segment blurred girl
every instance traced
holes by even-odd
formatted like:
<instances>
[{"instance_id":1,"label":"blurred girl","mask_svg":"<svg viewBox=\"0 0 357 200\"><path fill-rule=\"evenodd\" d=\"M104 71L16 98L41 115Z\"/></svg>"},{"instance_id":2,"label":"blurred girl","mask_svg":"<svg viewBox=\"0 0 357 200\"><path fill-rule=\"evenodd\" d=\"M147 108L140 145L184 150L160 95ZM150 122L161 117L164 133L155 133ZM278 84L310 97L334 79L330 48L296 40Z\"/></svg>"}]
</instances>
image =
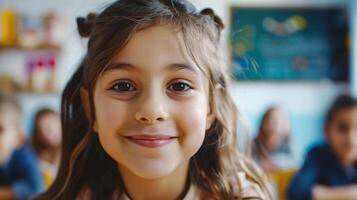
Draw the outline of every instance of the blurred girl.
<instances>
[{"instance_id":1,"label":"blurred girl","mask_svg":"<svg viewBox=\"0 0 357 200\"><path fill-rule=\"evenodd\" d=\"M290 122L288 114L285 110L280 107L270 107L265 113L262 118L258 134L254 140L253 147L253 156L260 166L268 173L277 171L296 167L297 163L296 157L291 148L290 133Z\"/></svg>"},{"instance_id":2,"label":"blurred girl","mask_svg":"<svg viewBox=\"0 0 357 200\"><path fill-rule=\"evenodd\" d=\"M44 183L47 188L53 181L57 173L59 165L61 145L61 135L62 131L61 126L60 117L58 113L50 109L45 108L38 111L35 116L32 134L32 146L34 150L38 156L39 164L42 174L44 178Z\"/></svg>"},{"instance_id":3,"label":"blurred girl","mask_svg":"<svg viewBox=\"0 0 357 200\"><path fill-rule=\"evenodd\" d=\"M27 200L38 194L43 188L42 178L37 163L38 163L34 152L25 144L25 136L22 125L22 109L17 97L0 93L0 200L10 200L14 199L21 200Z\"/></svg>"},{"instance_id":4,"label":"blurred girl","mask_svg":"<svg viewBox=\"0 0 357 200\"><path fill-rule=\"evenodd\" d=\"M337 98L328 111L325 123L325 136L327 143L313 148L310 151L302 167L293 179L288 190L288 200L308 200L312 199L317 200L353 200L357 199L357 103L356 99L348 95L342 95Z\"/></svg>"}]
</instances>

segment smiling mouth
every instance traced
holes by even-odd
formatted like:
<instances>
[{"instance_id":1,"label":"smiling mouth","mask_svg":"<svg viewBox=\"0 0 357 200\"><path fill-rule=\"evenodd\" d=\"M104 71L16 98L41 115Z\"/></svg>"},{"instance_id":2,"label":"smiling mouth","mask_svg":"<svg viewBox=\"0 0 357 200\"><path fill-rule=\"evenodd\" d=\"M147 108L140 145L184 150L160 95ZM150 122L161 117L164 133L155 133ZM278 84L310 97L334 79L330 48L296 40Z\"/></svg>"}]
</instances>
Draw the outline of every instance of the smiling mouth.
<instances>
[{"instance_id":1,"label":"smiling mouth","mask_svg":"<svg viewBox=\"0 0 357 200\"><path fill-rule=\"evenodd\" d=\"M132 136L125 136L125 138L132 142L141 146L147 147L150 148L156 148L161 147L170 143L176 140L179 137L174 136L160 135L136 135Z\"/></svg>"}]
</instances>

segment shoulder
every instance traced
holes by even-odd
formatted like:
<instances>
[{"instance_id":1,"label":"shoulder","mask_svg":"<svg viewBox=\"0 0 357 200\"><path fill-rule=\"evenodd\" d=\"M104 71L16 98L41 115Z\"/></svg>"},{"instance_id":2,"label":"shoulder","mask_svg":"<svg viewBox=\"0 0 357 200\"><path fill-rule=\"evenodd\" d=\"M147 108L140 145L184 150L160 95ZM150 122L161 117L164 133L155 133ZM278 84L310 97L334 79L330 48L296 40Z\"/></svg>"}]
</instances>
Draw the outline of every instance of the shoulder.
<instances>
[{"instance_id":1,"label":"shoulder","mask_svg":"<svg viewBox=\"0 0 357 200\"><path fill-rule=\"evenodd\" d=\"M22 146L24 147L21 147L15 150L13 155L15 159L16 158L23 158L21 159L27 158L34 159L36 158L35 154L31 148L26 146Z\"/></svg>"},{"instance_id":2,"label":"shoulder","mask_svg":"<svg viewBox=\"0 0 357 200\"><path fill-rule=\"evenodd\" d=\"M257 184L251 181L246 178L246 174L243 172L238 172L238 180L242 190L241 193L243 199L246 198L252 199L250 198L259 199L267 199L264 194L260 186Z\"/></svg>"},{"instance_id":3,"label":"shoulder","mask_svg":"<svg viewBox=\"0 0 357 200\"><path fill-rule=\"evenodd\" d=\"M26 168L30 167L30 165L33 169L34 167L37 168L37 159L34 153L30 148L26 147L22 147L14 151L11 160L11 165L17 166L15 167L18 168L22 168L26 166Z\"/></svg>"},{"instance_id":4,"label":"shoulder","mask_svg":"<svg viewBox=\"0 0 357 200\"><path fill-rule=\"evenodd\" d=\"M330 154L330 149L328 145L329 144L320 144L313 146L308 152L308 157L311 158L318 158L322 156L325 156Z\"/></svg>"}]
</instances>

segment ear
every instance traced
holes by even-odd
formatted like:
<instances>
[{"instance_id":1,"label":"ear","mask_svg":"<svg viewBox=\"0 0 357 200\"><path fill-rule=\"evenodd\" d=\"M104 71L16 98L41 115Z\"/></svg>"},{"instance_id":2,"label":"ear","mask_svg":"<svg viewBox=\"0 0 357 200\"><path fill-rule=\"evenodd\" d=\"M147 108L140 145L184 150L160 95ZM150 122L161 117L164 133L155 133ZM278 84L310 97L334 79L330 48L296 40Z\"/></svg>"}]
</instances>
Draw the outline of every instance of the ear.
<instances>
[{"instance_id":1,"label":"ear","mask_svg":"<svg viewBox=\"0 0 357 200\"><path fill-rule=\"evenodd\" d=\"M215 115L212 111L209 110L208 114L207 112L206 125L206 130L210 129L212 125L215 120L216 116Z\"/></svg>"},{"instance_id":2,"label":"ear","mask_svg":"<svg viewBox=\"0 0 357 200\"><path fill-rule=\"evenodd\" d=\"M89 96L88 90L83 87L81 87L80 90L80 96L83 109L88 120L90 119L91 113L89 99L90 99ZM93 126L94 127L92 127L95 132L97 132L97 124L95 119L94 118Z\"/></svg>"},{"instance_id":3,"label":"ear","mask_svg":"<svg viewBox=\"0 0 357 200\"><path fill-rule=\"evenodd\" d=\"M207 111L206 122L206 130L210 129L212 125L216 118L215 112L213 111L211 103L209 103Z\"/></svg>"},{"instance_id":4,"label":"ear","mask_svg":"<svg viewBox=\"0 0 357 200\"><path fill-rule=\"evenodd\" d=\"M216 118L216 114L213 108L213 102L210 101L208 104L207 114L206 121L206 130L210 129ZM217 85L213 90L213 97L216 94L218 94L222 88L220 85Z\"/></svg>"}]
</instances>

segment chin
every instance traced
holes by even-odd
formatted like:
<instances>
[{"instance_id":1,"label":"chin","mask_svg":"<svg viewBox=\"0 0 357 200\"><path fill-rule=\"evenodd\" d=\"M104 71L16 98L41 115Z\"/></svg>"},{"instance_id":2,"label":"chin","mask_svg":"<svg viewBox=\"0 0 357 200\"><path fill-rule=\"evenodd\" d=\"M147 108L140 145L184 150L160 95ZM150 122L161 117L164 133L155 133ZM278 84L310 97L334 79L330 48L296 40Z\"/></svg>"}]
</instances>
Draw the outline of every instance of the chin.
<instances>
[{"instance_id":1,"label":"chin","mask_svg":"<svg viewBox=\"0 0 357 200\"><path fill-rule=\"evenodd\" d=\"M127 169L133 174L138 177L145 179L157 179L168 175L173 173L178 167L179 166L179 162L172 161L170 162L157 160L155 161L150 161L144 162L134 163L127 165Z\"/></svg>"}]
</instances>

